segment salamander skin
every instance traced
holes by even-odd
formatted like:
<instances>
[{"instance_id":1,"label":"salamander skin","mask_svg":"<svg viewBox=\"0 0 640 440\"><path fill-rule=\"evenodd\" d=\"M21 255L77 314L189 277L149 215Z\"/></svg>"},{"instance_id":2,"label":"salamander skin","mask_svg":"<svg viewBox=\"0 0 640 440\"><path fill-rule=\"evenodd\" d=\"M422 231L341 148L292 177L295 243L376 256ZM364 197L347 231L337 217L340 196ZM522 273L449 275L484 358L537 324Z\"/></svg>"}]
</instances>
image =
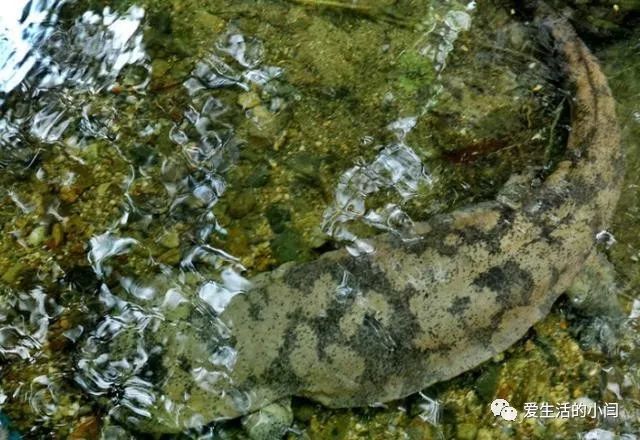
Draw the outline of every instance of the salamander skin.
<instances>
[{"instance_id":1,"label":"salamander skin","mask_svg":"<svg viewBox=\"0 0 640 440\"><path fill-rule=\"evenodd\" d=\"M556 51L565 61L567 79L573 86L572 125L565 158L540 186L533 187L526 176L513 176L494 201L470 206L415 225L420 239L406 243L390 233L374 238L375 253L353 258L344 250L330 252L310 263L285 265L275 271L254 277L251 290L234 298L220 317L230 330L237 357L235 364L211 391L193 385L193 381L176 373L167 375L161 392L180 406L180 420L188 420L193 416L205 422L241 416L287 396L304 396L330 407L363 406L401 398L475 367L511 346L534 324L545 316L559 295L568 288L596 244L596 235L608 226L620 193L623 166L614 101L598 62L564 19L549 15L537 20L554 38ZM154 414L155 430L178 430L183 427L169 405ZM357 285L338 293L338 287L345 277L357 280ZM178 423L170 427L169 419Z\"/></svg>"}]
</instances>

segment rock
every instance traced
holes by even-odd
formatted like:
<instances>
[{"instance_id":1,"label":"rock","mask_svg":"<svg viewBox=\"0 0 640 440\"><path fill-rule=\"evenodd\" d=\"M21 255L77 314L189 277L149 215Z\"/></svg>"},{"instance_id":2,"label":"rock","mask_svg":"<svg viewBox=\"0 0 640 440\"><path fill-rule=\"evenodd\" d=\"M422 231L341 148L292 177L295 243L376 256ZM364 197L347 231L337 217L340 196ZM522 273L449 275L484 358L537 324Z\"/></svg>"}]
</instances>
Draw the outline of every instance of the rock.
<instances>
[{"instance_id":1,"label":"rock","mask_svg":"<svg viewBox=\"0 0 640 440\"><path fill-rule=\"evenodd\" d=\"M237 227L233 227L228 229L228 233L226 243L227 248L231 254L236 256L245 255L249 248L249 244L247 240L247 233L242 229Z\"/></svg>"},{"instance_id":2,"label":"rock","mask_svg":"<svg viewBox=\"0 0 640 440\"><path fill-rule=\"evenodd\" d=\"M239 219L244 217L251 213L256 204L256 200L255 197L251 191L243 191L233 198L229 199L230 206L229 204L228 212L231 217L235 219Z\"/></svg>"},{"instance_id":3,"label":"rock","mask_svg":"<svg viewBox=\"0 0 640 440\"><path fill-rule=\"evenodd\" d=\"M291 219L291 214L289 210L284 206L279 204L271 204L267 209L265 214L271 228L275 233L279 233L283 232L286 228Z\"/></svg>"},{"instance_id":4,"label":"rock","mask_svg":"<svg viewBox=\"0 0 640 440\"><path fill-rule=\"evenodd\" d=\"M93 416L88 416L82 418L78 421L69 435L69 440L92 440L98 438L99 432L99 421L97 417Z\"/></svg>"},{"instance_id":5,"label":"rock","mask_svg":"<svg viewBox=\"0 0 640 440\"><path fill-rule=\"evenodd\" d=\"M293 415L289 401L279 401L281 402L271 404L254 413L243 418L242 423L250 439L255 440L273 440L282 438L285 434L293 421Z\"/></svg>"},{"instance_id":6,"label":"rock","mask_svg":"<svg viewBox=\"0 0 640 440\"><path fill-rule=\"evenodd\" d=\"M258 105L247 111L247 115L254 125L250 131L252 135L259 138L274 139L279 131L279 124L276 115L263 105Z\"/></svg>"},{"instance_id":7,"label":"rock","mask_svg":"<svg viewBox=\"0 0 640 440\"><path fill-rule=\"evenodd\" d=\"M262 164L258 165L246 179L246 183L249 187L256 188L265 186L269 181L270 176L270 172L268 166Z\"/></svg>"},{"instance_id":8,"label":"rock","mask_svg":"<svg viewBox=\"0 0 640 440\"><path fill-rule=\"evenodd\" d=\"M177 248L173 248L161 254L158 258L161 263L171 266L175 266L180 262L181 258L181 251Z\"/></svg>"},{"instance_id":9,"label":"rock","mask_svg":"<svg viewBox=\"0 0 640 440\"><path fill-rule=\"evenodd\" d=\"M261 102L260 98L255 92L251 91L252 92L247 92L240 95L237 100L238 104L244 109L250 109L258 106Z\"/></svg>"},{"instance_id":10,"label":"rock","mask_svg":"<svg viewBox=\"0 0 640 440\"><path fill-rule=\"evenodd\" d=\"M494 398L500 376L501 366L497 363L488 363L483 370L476 381L474 388L476 393L482 402L488 403Z\"/></svg>"},{"instance_id":11,"label":"rock","mask_svg":"<svg viewBox=\"0 0 640 440\"><path fill-rule=\"evenodd\" d=\"M100 436L100 440L132 440L134 437L123 428L117 425L111 424L107 421L103 427Z\"/></svg>"},{"instance_id":12,"label":"rock","mask_svg":"<svg viewBox=\"0 0 640 440\"><path fill-rule=\"evenodd\" d=\"M308 257L308 249L301 236L297 231L290 229L286 229L275 237L270 243L273 255L279 264L285 263L291 261L299 261Z\"/></svg>"},{"instance_id":13,"label":"rock","mask_svg":"<svg viewBox=\"0 0 640 440\"><path fill-rule=\"evenodd\" d=\"M59 196L62 201L70 204L76 202L79 197L82 193L84 189L76 185L72 185L68 186L64 186L60 188L59 192Z\"/></svg>"},{"instance_id":14,"label":"rock","mask_svg":"<svg viewBox=\"0 0 640 440\"><path fill-rule=\"evenodd\" d=\"M44 242L46 235L46 230L45 226L41 225L33 229L27 238L27 242L33 246L36 247L40 245Z\"/></svg>"},{"instance_id":15,"label":"rock","mask_svg":"<svg viewBox=\"0 0 640 440\"><path fill-rule=\"evenodd\" d=\"M56 248L58 247L63 243L64 239L64 232L61 224L60 223L56 223L52 226L51 235L51 239L50 243L52 248Z\"/></svg>"},{"instance_id":16,"label":"rock","mask_svg":"<svg viewBox=\"0 0 640 440\"><path fill-rule=\"evenodd\" d=\"M476 437L478 428L470 423L462 423L457 426L457 438L461 440L474 440Z\"/></svg>"},{"instance_id":17,"label":"rock","mask_svg":"<svg viewBox=\"0 0 640 440\"><path fill-rule=\"evenodd\" d=\"M310 422L314 415L316 408L311 403L305 402L301 402L296 405L294 405L295 417L296 420L306 423Z\"/></svg>"},{"instance_id":18,"label":"rock","mask_svg":"<svg viewBox=\"0 0 640 440\"><path fill-rule=\"evenodd\" d=\"M172 249L177 248L180 244L180 238L179 233L175 230L167 231L160 237L159 244L168 249Z\"/></svg>"},{"instance_id":19,"label":"rock","mask_svg":"<svg viewBox=\"0 0 640 440\"><path fill-rule=\"evenodd\" d=\"M587 315L598 316L606 315L611 316L621 316L622 312L617 298L618 288L616 284L616 276L614 267L602 253L594 252L587 260L583 269L574 280L567 293L573 305Z\"/></svg>"}]
</instances>

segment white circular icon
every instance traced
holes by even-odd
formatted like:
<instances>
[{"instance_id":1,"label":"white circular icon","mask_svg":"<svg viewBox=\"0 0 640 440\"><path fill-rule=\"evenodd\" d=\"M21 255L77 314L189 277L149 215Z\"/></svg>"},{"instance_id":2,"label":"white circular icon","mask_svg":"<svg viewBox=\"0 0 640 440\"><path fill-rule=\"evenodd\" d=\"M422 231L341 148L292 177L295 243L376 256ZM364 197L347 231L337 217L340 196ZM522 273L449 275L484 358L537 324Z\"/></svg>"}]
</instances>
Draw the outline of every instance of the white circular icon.
<instances>
[{"instance_id":1,"label":"white circular icon","mask_svg":"<svg viewBox=\"0 0 640 440\"><path fill-rule=\"evenodd\" d=\"M502 409L500 414L503 419L509 421L514 421L517 417L517 410L511 406L507 406Z\"/></svg>"},{"instance_id":2,"label":"white circular icon","mask_svg":"<svg viewBox=\"0 0 640 440\"><path fill-rule=\"evenodd\" d=\"M505 421L512 421L516 420L518 414L516 409L510 406L509 402L504 399L495 399L491 404L491 410L495 417L501 416Z\"/></svg>"},{"instance_id":3,"label":"white circular icon","mask_svg":"<svg viewBox=\"0 0 640 440\"><path fill-rule=\"evenodd\" d=\"M495 399L491 404L491 410L495 417L496 416L500 416L501 414L502 409L506 407L510 407L509 402L504 399Z\"/></svg>"}]
</instances>

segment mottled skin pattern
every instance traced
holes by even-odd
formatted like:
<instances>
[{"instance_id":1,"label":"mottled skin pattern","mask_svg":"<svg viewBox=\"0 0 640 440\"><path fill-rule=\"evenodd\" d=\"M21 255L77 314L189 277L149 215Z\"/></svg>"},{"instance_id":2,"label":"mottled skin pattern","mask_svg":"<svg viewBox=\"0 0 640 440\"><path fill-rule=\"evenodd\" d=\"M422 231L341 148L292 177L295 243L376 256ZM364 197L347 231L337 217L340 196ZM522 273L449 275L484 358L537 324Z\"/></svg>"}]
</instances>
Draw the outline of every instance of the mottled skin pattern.
<instances>
[{"instance_id":1,"label":"mottled skin pattern","mask_svg":"<svg viewBox=\"0 0 640 440\"><path fill-rule=\"evenodd\" d=\"M220 317L230 326L239 358L230 374L233 385L218 395L208 393L190 401L184 415L201 413L206 420L238 417L286 396L304 396L330 407L362 406L400 398L469 370L508 348L548 312L559 295L567 289L596 244L596 234L607 227L620 193L622 162L613 98L596 60L564 19L541 19L541 26L550 30L574 91L572 126L565 159L542 184L534 188L524 176L514 176L495 200L463 209L415 225L421 239L407 243L388 233L375 238L375 253L356 258L341 249L306 264L284 266L274 272L253 278L254 289L235 298ZM358 285L339 294L337 288L347 273L352 275ZM238 394L250 398L239 405Z\"/></svg>"}]
</instances>

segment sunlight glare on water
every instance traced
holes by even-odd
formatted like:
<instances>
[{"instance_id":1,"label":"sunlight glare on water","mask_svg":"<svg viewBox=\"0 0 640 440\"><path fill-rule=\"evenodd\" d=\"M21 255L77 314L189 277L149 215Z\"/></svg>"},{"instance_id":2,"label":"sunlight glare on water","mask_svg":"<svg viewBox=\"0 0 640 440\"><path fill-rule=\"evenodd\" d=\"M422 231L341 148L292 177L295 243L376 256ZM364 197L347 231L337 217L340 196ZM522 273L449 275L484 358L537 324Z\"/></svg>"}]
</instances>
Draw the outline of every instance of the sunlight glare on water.
<instances>
[{"instance_id":1,"label":"sunlight glare on water","mask_svg":"<svg viewBox=\"0 0 640 440\"><path fill-rule=\"evenodd\" d=\"M347 248L353 256L376 251L366 239L360 238L349 229L348 224L355 221L363 221L367 224L383 231L396 231L406 239L412 238L410 217L397 206L392 204L379 211L365 209L367 197L384 189L391 189L398 192L404 201L411 199L421 186L430 186L434 181L427 168L406 141L407 136L415 126L419 117L426 113L435 103L442 88L437 83L432 93L425 101L421 114L408 116L389 122L387 129L395 135L397 141L391 145L376 146L380 151L372 163L355 165L342 175L336 189L334 203L324 211L323 231L334 238L347 243ZM446 66L446 62L461 32L470 29L473 11L477 8L474 1L465 5L461 4L446 5L433 4L431 14L436 18L432 20L427 31L422 34L416 43L420 54L432 60L435 76L441 75Z\"/></svg>"},{"instance_id":2,"label":"sunlight glare on water","mask_svg":"<svg viewBox=\"0 0 640 440\"><path fill-rule=\"evenodd\" d=\"M38 46L46 41L53 30L56 12L64 0L49 0L36 2L27 0L4 1L0 6L0 92L7 94L18 86L39 60L40 56ZM47 21L48 25L42 25Z\"/></svg>"}]
</instances>

